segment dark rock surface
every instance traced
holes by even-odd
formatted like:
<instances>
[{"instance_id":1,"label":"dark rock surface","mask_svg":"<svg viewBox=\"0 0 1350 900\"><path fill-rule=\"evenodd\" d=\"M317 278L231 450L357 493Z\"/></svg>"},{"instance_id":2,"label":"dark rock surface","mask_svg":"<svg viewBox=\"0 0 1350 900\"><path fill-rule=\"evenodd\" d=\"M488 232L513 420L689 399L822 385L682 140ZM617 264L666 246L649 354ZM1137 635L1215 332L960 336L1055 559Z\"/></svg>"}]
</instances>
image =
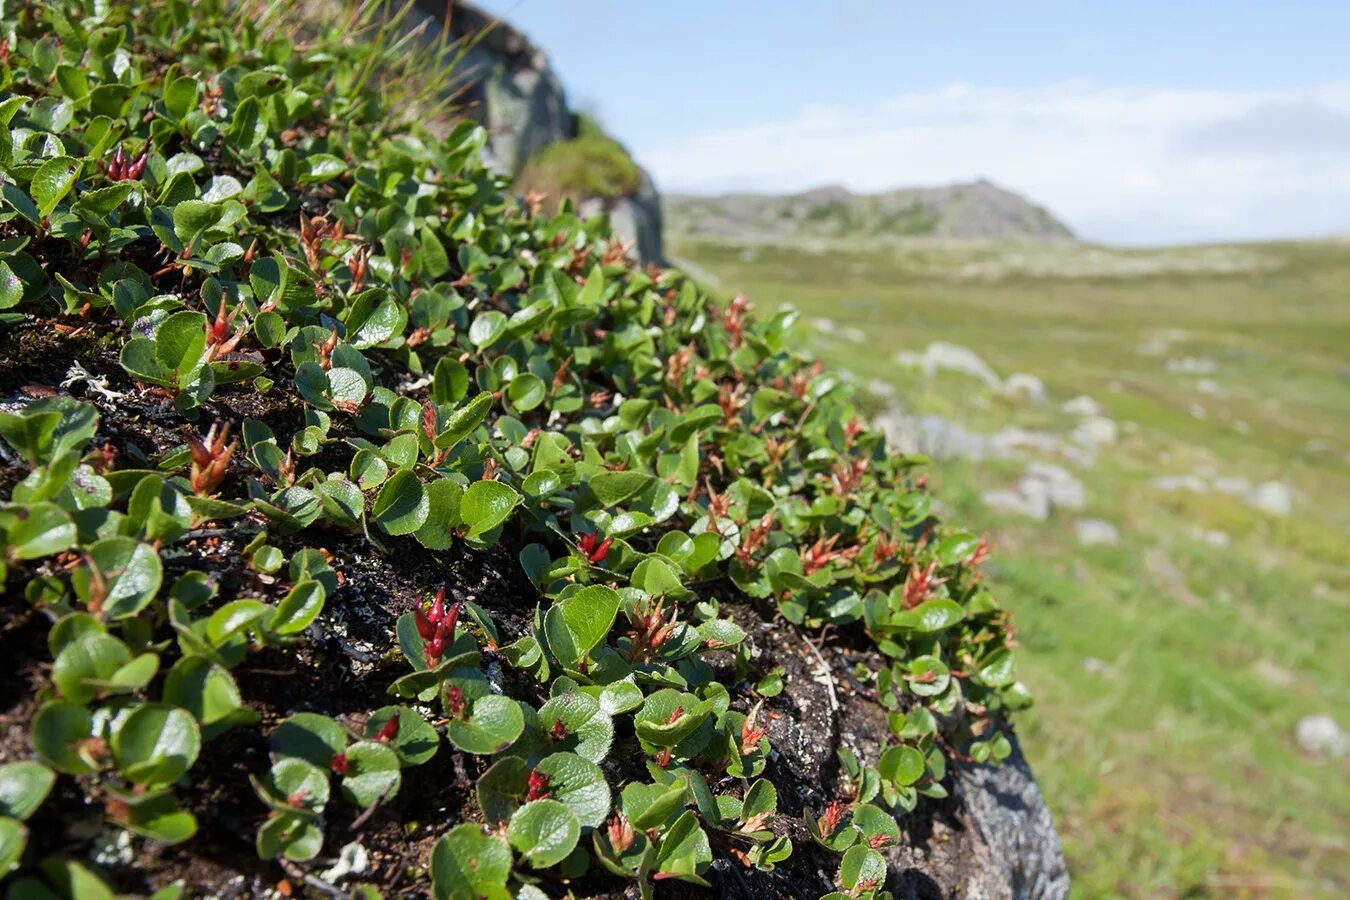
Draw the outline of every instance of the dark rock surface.
<instances>
[{"instance_id":1,"label":"dark rock surface","mask_svg":"<svg viewBox=\"0 0 1350 900\"><path fill-rule=\"evenodd\" d=\"M576 117L570 107L563 84L549 63L547 54L509 23L498 21L473 5L455 2L448 29L449 37L474 44L456 70L452 86L465 89L459 100L489 130L488 161L502 172L518 174L527 161L547 146L577 136ZM607 214L618 238L634 245L633 253L642 263L662 261L662 201L649 174L643 169L639 189L633 196L582 201L582 215ZM424 24L428 35L440 34L447 6L437 0L418 0L410 25Z\"/></svg>"}]
</instances>

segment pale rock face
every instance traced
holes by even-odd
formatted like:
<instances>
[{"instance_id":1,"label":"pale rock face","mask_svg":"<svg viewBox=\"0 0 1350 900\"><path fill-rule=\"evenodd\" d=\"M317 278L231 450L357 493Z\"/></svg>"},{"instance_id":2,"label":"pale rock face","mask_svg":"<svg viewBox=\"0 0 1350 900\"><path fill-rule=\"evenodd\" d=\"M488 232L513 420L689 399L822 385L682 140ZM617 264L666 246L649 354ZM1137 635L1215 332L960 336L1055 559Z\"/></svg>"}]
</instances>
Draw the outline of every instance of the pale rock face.
<instances>
[{"instance_id":1,"label":"pale rock face","mask_svg":"<svg viewBox=\"0 0 1350 900\"><path fill-rule=\"evenodd\" d=\"M1294 491L1287 485L1279 482L1267 481L1256 486L1246 497L1248 504L1261 511L1274 516L1287 516L1292 512L1294 501Z\"/></svg>"},{"instance_id":2,"label":"pale rock face","mask_svg":"<svg viewBox=\"0 0 1350 900\"><path fill-rule=\"evenodd\" d=\"M1169 359L1166 364L1166 371L1173 374L1190 375L1205 375L1215 373L1218 369L1218 363L1208 358L1184 357L1177 359Z\"/></svg>"},{"instance_id":3,"label":"pale rock face","mask_svg":"<svg viewBox=\"0 0 1350 900\"><path fill-rule=\"evenodd\" d=\"M981 499L987 506L1002 512L1024 516L1041 521L1048 519L1052 510L1058 508L1072 510L1081 509L1086 503L1086 490L1079 480L1061 466L1043 462L1031 462L1015 484L1009 489L984 492Z\"/></svg>"},{"instance_id":4,"label":"pale rock face","mask_svg":"<svg viewBox=\"0 0 1350 900\"><path fill-rule=\"evenodd\" d=\"M1115 526L1101 519L1087 518L1078 520L1075 524L1075 534L1080 545L1087 546L1104 545L1108 546L1118 544L1120 539L1119 533Z\"/></svg>"},{"instance_id":5,"label":"pale rock face","mask_svg":"<svg viewBox=\"0 0 1350 900\"><path fill-rule=\"evenodd\" d=\"M1103 413L1101 406L1092 398L1086 395L1080 395L1062 403L1060 409L1064 414L1079 416L1099 416Z\"/></svg>"},{"instance_id":6,"label":"pale rock face","mask_svg":"<svg viewBox=\"0 0 1350 900\"><path fill-rule=\"evenodd\" d=\"M995 390L1002 390L1002 380L983 359L971 349L959 345L939 341L930 343L922 355L909 351L899 351L893 358L898 364L921 367L926 375L931 377L941 370L959 372L980 380L988 387Z\"/></svg>"},{"instance_id":7,"label":"pale rock face","mask_svg":"<svg viewBox=\"0 0 1350 900\"><path fill-rule=\"evenodd\" d=\"M1118 440L1119 430L1117 424L1110 418L1098 415L1084 417L1075 428L1072 437L1078 443L1087 447L1094 448L1113 444Z\"/></svg>"},{"instance_id":8,"label":"pale rock face","mask_svg":"<svg viewBox=\"0 0 1350 900\"><path fill-rule=\"evenodd\" d=\"M1344 757L1350 753L1350 737L1331 716L1323 714L1304 717L1298 721L1295 727L1295 737L1301 749L1307 754L1337 757Z\"/></svg>"},{"instance_id":9,"label":"pale rock face","mask_svg":"<svg viewBox=\"0 0 1350 900\"><path fill-rule=\"evenodd\" d=\"M1038 405L1045 402L1048 396L1045 386L1040 377L1027 373L1012 373L1005 381L1003 387L1004 394L1010 398L1017 399L1032 405Z\"/></svg>"}]
</instances>

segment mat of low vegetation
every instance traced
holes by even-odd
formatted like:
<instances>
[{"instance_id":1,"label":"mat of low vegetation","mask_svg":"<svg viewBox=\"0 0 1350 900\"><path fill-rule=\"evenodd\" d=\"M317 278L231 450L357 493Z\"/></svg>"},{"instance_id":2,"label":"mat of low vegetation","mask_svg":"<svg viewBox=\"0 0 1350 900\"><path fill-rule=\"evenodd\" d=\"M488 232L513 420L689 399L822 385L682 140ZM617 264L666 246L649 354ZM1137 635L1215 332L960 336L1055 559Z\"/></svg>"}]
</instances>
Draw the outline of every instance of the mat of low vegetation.
<instances>
[{"instance_id":1,"label":"mat of low vegetation","mask_svg":"<svg viewBox=\"0 0 1350 900\"><path fill-rule=\"evenodd\" d=\"M845 386L795 347L790 313L755 320L742 300L721 307L678 272L633 268L596 222L532 215L479 160L484 131L466 123L441 140L397 124L398 86L371 87L389 49L335 29L304 43L222 3L101 4L56 0L7 9L0 46L0 458L3 606L0 622L0 868L12 898L213 895L348 889L446 898L610 894L672 881L706 885L716 860L765 896L818 888L858 898L884 895L884 849L943 804L950 760L998 761L1011 752L1007 712L1028 702L1013 673L1010 622L981 580L982 541L938 522L923 480L860 421ZM819 722L847 714L858 719L836 759ZM782 764L787 749L816 766L807 774Z\"/></svg>"},{"instance_id":2,"label":"mat of low vegetation","mask_svg":"<svg viewBox=\"0 0 1350 900\"><path fill-rule=\"evenodd\" d=\"M1345 241L1136 249L1002 244L968 246L841 241L825 244L672 240L673 258L719 281L725 293L786 300L802 312L799 341L854 376L875 415L931 422L952 456L933 468L933 488L960 521L987 529L996 554L988 575L1020 622L1028 648L1018 671L1038 699L1018 731L1061 831L1076 891L1085 896L1343 896L1350 892L1350 790L1344 758L1310 752L1296 734L1305 717L1328 716L1350 728L1350 663L1341 651L1350 598L1350 396L1350 258ZM1043 521L988 506L988 494L1030 485L1031 464L1052 464L1071 476L1081 509L1055 504ZM925 371L921 357L939 341L968 369ZM1259 502L1258 486L1291 498L1287 508ZM1089 524L1110 536L1094 544L1080 536ZM1090 424L1111 426L1096 449ZM1018 449L1003 455L994 438Z\"/></svg>"}]
</instances>

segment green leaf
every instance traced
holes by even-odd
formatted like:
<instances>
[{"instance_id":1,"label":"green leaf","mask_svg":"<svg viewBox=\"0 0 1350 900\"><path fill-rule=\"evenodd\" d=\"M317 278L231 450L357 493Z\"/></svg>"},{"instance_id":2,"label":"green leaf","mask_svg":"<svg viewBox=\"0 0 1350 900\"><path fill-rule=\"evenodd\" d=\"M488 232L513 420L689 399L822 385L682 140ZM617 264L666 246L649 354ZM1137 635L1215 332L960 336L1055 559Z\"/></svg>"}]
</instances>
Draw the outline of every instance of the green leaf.
<instances>
[{"instance_id":1,"label":"green leaf","mask_svg":"<svg viewBox=\"0 0 1350 900\"><path fill-rule=\"evenodd\" d=\"M121 772L132 782L153 787L171 784L187 771L195 761L200 750L201 738L197 722L187 710L162 704L146 704L137 708L122 721L113 734L111 743L113 758Z\"/></svg>"},{"instance_id":2,"label":"green leaf","mask_svg":"<svg viewBox=\"0 0 1350 900\"><path fill-rule=\"evenodd\" d=\"M54 685L65 699L75 703L87 703L101 692L87 681L108 681L122 666L131 661L132 653L122 641L108 634L94 632L66 645L54 662L51 676Z\"/></svg>"},{"instance_id":3,"label":"green leaf","mask_svg":"<svg viewBox=\"0 0 1350 900\"><path fill-rule=\"evenodd\" d=\"M326 592L322 584L313 580L302 580L293 586L278 606L268 624L268 630L279 635L294 635L303 632L315 619L323 609Z\"/></svg>"},{"instance_id":4,"label":"green leaf","mask_svg":"<svg viewBox=\"0 0 1350 900\"><path fill-rule=\"evenodd\" d=\"M1000 648L981 661L978 672L979 681L988 687L1003 687L1012 683L1015 677L1015 668L1013 656L1010 651L1005 648Z\"/></svg>"},{"instance_id":5,"label":"green leaf","mask_svg":"<svg viewBox=\"0 0 1350 900\"><path fill-rule=\"evenodd\" d=\"M924 774L926 765L923 755L914 747L903 745L889 748L880 758L877 765L877 771L883 779L901 786L908 786L917 782Z\"/></svg>"},{"instance_id":6,"label":"green leaf","mask_svg":"<svg viewBox=\"0 0 1350 900\"><path fill-rule=\"evenodd\" d=\"M103 576L107 592L102 608L103 613L113 619L127 618L140 612L153 600L162 585L163 569L159 555L152 546L127 537L113 537L96 542L89 549L89 558ZM88 602L90 574L86 568L76 570L75 585L78 594Z\"/></svg>"},{"instance_id":7,"label":"green leaf","mask_svg":"<svg viewBox=\"0 0 1350 900\"><path fill-rule=\"evenodd\" d=\"M841 864L838 878L841 885L851 892L861 884L869 883L878 888L884 885L887 874L886 862L880 853L861 843L848 849L844 854Z\"/></svg>"},{"instance_id":8,"label":"green leaf","mask_svg":"<svg viewBox=\"0 0 1350 900\"><path fill-rule=\"evenodd\" d=\"M303 815L292 812L277 812L259 830L256 846L259 857L263 859L272 859L283 855L290 860L303 861L313 859L322 849L323 831L316 823Z\"/></svg>"},{"instance_id":9,"label":"green leaf","mask_svg":"<svg viewBox=\"0 0 1350 900\"><path fill-rule=\"evenodd\" d=\"M519 412L525 412L535 409L544 401L546 394L546 385L542 379L532 373L521 373L511 380L506 391L507 398L511 405Z\"/></svg>"},{"instance_id":10,"label":"green leaf","mask_svg":"<svg viewBox=\"0 0 1350 900\"><path fill-rule=\"evenodd\" d=\"M20 821L10 817L0 816L0 879L4 878L18 863L22 856L27 842L27 830ZM10 895L17 898L23 896L17 884L11 886Z\"/></svg>"},{"instance_id":11,"label":"green leaf","mask_svg":"<svg viewBox=\"0 0 1350 900\"><path fill-rule=\"evenodd\" d=\"M55 775L50 769L36 762L22 761L0 765L0 815L24 821L36 811L48 794L55 780Z\"/></svg>"},{"instance_id":12,"label":"green leaf","mask_svg":"<svg viewBox=\"0 0 1350 900\"><path fill-rule=\"evenodd\" d=\"M343 751L347 744L347 734L335 720L319 714L303 712L294 714L282 722L272 735L271 744L274 754L303 759L326 770L329 766L333 756Z\"/></svg>"},{"instance_id":13,"label":"green leaf","mask_svg":"<svg viewBox=\"0 0 1350 900\"><path fill-rule=\"evenodd\" d=\"M469 380L467 369L457 360L449 356L440 358L433 371L432 398L436 404L456 403L464 397L467 391Z\"/></svg>"},{"instance_id":14,"label":"green leaf","mask_svg":"<svg viewBox=\"0 0 1350 900\"><path fill-rule=\"evenodd\" d=\"M712 861L711 849L707 835L700 826L692 811L686 811L663 835L658 846L656 863L659 871L680 878L697 877Z\"/></svg>"},{"instance_id":15,"label":"green leaf","mask_svg":"<svg viewBox=\"0 0 1350 900\"><path fill-rule=\"evenodd\" d=\"M236 725L250 724L257 720L257 715L243 706L242 698L234 679L228 670L204 658L196 656L185 656L176 662L166 677L163 692L164 701L188 710L201 725L203 739L208 741Z\"/></svg>"},{"instance_id":16,"label":"green leaf","mask_svg":"<svg viewBox=\"0 0 1350 900\"><path fill-rule=\"evenodd\" d=\"M415 533L415 537L423 546L433 550L446 550L453 544L453 532L461 523L460 506L463 489L459 484L448 478L439 478L425 486L428 504L428 514L424 523Z\"/></svg>"},{"instance_id":17,"label":"green leaf","mask_svg":"<svg viewBox=\"0 0 1350 900\"><path fill-rule=\"evenodd\" d=\"M48 160L39 167L32 180L30 191L38 209L39 218L45 219L50 216L58 204L73 188L82 166L81 161L65 156L59 156Z\"/></svg>"},{"instance_id":18,"label":"green leaf","mask_svg":"<svg viewBox=\"0 0 1350 900\"><path fill-rule=\"evenodd\" d=\"M23 298L23 284L7 263L0 261L0 310L12 308L21 302Z\"/></svg>"},{"instance_id":19,"label":"green leaf","mask_svg":"<svg viewBox=\"0 0 1350 900\"><path fill-rule=\"evenodd\" d=\"M572 752L557 752L546 757L535 767L535 771L547 777L549 795L569 808L577 817L583 829L589 830L600 826L609 815L611 807L611 793L603 771L594 763Z\"/></svg>"},{"instance_id":20,"label":"green leaf","mask_svg":"<svg viewBox=\"0 0 1350 900\"><path fill-rule=\"evenodd\" d=\"M460 519L468 528L468 537L477 537L505 522L521 496L509 485L495 481L477 481L470 485L465 491L460 503Z\"/></svg>"},{"instance_id":21,"label":"green leaf","mask_svg":"<svg viewBox=\"0 0 1350 900\"><path fill-rule=\"evenodd\" d=\"M75 205L77 210L87 212L97 217L107 217L124 202L134 189L133 183L129 181L124 181L106 187L84 192Z\"/></svg>"},{"instance_id":22,"label":"green leaf","mask_svg":"<svg viewBox=\"0 0 1350 900\"><path fill-rule=\"evenodd\" d=\"M683 782L677 781L667 785L632 783L624 787L621 796L621 806L623 812L635 829L644 831L653 828L661 828L677 814L685 804L687 788Z\"/></svg>"},{"instance_id":23,"label":"green leaf","mask_svg":"<svg viewBox=\"0 0 1350 900\"><path fill-rule=\"evenodd\" d=\"M440 738L436 731L420 714L405 706L387 706L373 712L365 724L363 733L366 738L374 738L394 715L399 718L397 734L390 744L398 753L404 767L418 766L430 760L438 750Z\"/></svg>"},{"instance_id":24,"label":"green leaf","mask_svg":"<svg viewBox=\"0 0 1350 900\"><path fill-rule=\"evenodd\" d=\"M447 736L456 747L468 753L487 755L500 752L511 746L520 736L524 728L524 716L516 700L500 695L490 694L479 698L473 703L472 712L466 721L451 720L447 727Z\"/></svg>"},{"instance_id":25,"label":"green leaf","mask_svg":"<svg viewBox=\"0 0 1350 900\"><path fill-rule=\"evenodd\" d=\"M206 343L205 331L207 319L203 313L192 311L181 311L170 316L160 325L155 335L155 358L159 365L177 373L181 383L201 365Z\"/></svg>"},{"instance_id":26,"label":"green leaf","mask_svg":"<svg viewBox=\"0 0 1350 900\"><path fill-rule=\"evenodd\" d=\"M69 774L82 775L94 771L94 767L82 753L84 743L91 735L93 724L90 712L83 705L62 701L45 703L39 710L31 727L32 743L39 756L55 770Z\"/></svg>"},{"instance_id":27,"label":"green leaf","mask_svg":"<svg viewBox=\"0 0 1350 900\"><path fill-rule=\"evenodd\" d=\"M351 745L345 752L348 769L341 781L340 789L345 799L359 808L365 808L377 802L385 802L397 793L401 780L401 763L397 752L386 744L370 741L361 741Z\"/></svg>"},{"instance_id":28,"label":"green leaf","mask_svg":"<svg viewBox=\"0 0 1350 900\"><path fill-rule=\"evenodd\" d=\"M339 525L350 527L359 526L364 519L365 511L365 501L360 489L357 485L343 478L331 478L316 486L315 491L323 507L324 514Z\"/></svg>"},{"instance_id":29,"label":"green leaf","mask_svg":"<svg viewBox=\"0 0 1350 900\"><path fill-rule=\"evenodd\" d=\"M960 622L964 617L964 611L960 605L949 599L935 599L926 601L910 612L916 623L916 627L920 632L929 633L946 629Z\"/></svg>"},{"instance_id":30,"label":"green leaf","mask_svg":"<svg viewBox=\"0 0 1350 900\"><path fill-rule=\"evenodd\" d=\"M619 594L608 587L594 585L582 589L551 607L545 617L545 631L550 648L564 667L574 669L585 656L605 639L613 625L620 605Z\"/></svg>"},{"instance_id":31,"label":"green leaf","mask_svg":"<svg viewBox=\"0 0 1350 900\"><path fill-rule=\"evenodd\" d=\"M512 868L512 855L506 841L483 834L479 825L466 823L453 828L437 842L432 851L430 865L433 895L438 900L476 900L484 896L505 897L505 885Z\"/></svg>"},{"instance_id":32,"label":"green leaf","mask_svg":"<svg viewBox=\"0 0 1350 900\"><path fill-rule=\"evenodd\" d=\"M430 504L422 483L412 471L400 470L383 485L371 511L371 518L387 533L393 535L406 535L417 531L425 522L429 513Z\"/></svg>"},{"instance_id":33,"label":"green leaf","mask_svg":"<svg viewBox=\"0 0 1350 900\"><path fill-rule=\"evenodd\" d=\"M507 326L506 316L502 312L495 310L489 310L477 316L471 324L469 331L469 337L474 346L481 349L491 346L505 334Z\"/></svg>"},{"instance_id":34,"label":"green leaf","mask_svg":"<svg viewBox=\"0 0 1350 900\"><path fill-rule=\"evenodd\" d=\"M5 553L10 561L36 559L54 554L70 548L76 540L76 529L68 514L54 503L42 502L26 506L15 506L0 510L0 527L3 531L6 544Z\"/></svg>"},{"instance_id":35,"label":"green leaf","mask_svg":"<svg viewBox=\"0 0 1350 900\"><path fill-rule=\"evenodd\" d=\"M472 432L483 421L491 407L493 399L491 393L485 391L479 394L465 405L451 413L446 422L445 426L435 440L435 445L438 449L445 450L451 449Z\"/></svg>"},{"instance_id":36,"label":"green leaf","mask_svg":"<svg viewBox=\"0 0 1350 900\"><path fill-rule=\"evenodd\" d=\"M915 694L921 696L935 696L944 692L950 683L950 675L948 667L936 657L926 655L915 658L910 664L909 688Z\"/></svg>"},{"instance_id":37,"label":"green leaf","mask_svg":"<svg viewBox=\"0 0 1350 900\"><path fill-rule=\"evenodd\" d=\"M191 245L201 234L213 227L221 220L225 209L219 204L204 200L184 200L174 207L172 217L175 234L185 246Z\"/></svg>"},{"instance_id":38,"label":"green leaf","mask_svg":"<svg viewBox=\"0 0 1350 900\"><path fill-rule=\"evenodd\" d=\"M511 816L508 827L508 840L534 868L546 868L562 861L577 845L580 834L580 825L574 813L560 802L550 799L538 799L525 804Z\"/></svg>"},{"instance_id":39,"label":"green leaf","mask_svg":"<svg viewBox=\"0 0 1350 900\"><path fill-rule=\"evenodd\" d=\"M616 505L639 494L649 486L654 479L651 475L638 472L606 472L592 477L589 482L590 488L602 505L608 507Z\"/></svg>"}]
</instances>

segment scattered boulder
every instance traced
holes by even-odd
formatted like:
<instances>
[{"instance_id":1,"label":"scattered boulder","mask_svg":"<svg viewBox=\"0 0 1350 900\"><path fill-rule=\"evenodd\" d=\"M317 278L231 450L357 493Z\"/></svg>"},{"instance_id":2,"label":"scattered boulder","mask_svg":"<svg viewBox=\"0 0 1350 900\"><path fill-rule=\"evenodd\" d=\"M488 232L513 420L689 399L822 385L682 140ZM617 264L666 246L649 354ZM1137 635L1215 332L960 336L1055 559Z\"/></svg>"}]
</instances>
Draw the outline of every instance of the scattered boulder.
<instances>
[{"instance_id":1,"label":"scattered boulder","mask_svg":"<svg viewBox=\"0 0 1350 900\"><path fill-rule=\"evenodd\" d=\"M893 358L898 364L921 367L930 378L940 370L954 371L968 375L979 380L992 389L1000 390L1002 386L1000 378L980 356L968 348L958 345L940 341L930 343L922 354L916 354L911 351L902 351Z\"/></svg>"},{"instance_id":2,"label":"scattered boulder","mask_svg":"<svg viewBox=\"0 0 1350 900\"><path fill-rule=\"evenodd\" d=\"M1197 527L1190 532L1195 539L1214 547L1222 549L1229 547L1232 539L1230 533L1216 529L1207 529Z\"/></svg>"},{"instance_id":3,"label":"scattered boulder","mask_svg":"<svg viewBox=\"0 0 1350 900\"><path fill-rule=\"evenodd\" d=\"M1043 381L1038 377L1032 374L1019 372L1010 374L1003 384L1003 392L1007 397L1025 402L1032 405L1038 405L1045 402L1048 395Z\"/></svg>"},{"instance_id":4,"label":"scattered boulder","mask_svg":"<svg viewBox=\"0 0 1350 900\"><path fill-rule=\"evenodd\" d=\"M1090 416L1100 416L1103 412L1101 407L1092 397L1085 395L1079 395L1061 404L1060 410L1065 414L1085 417Z\"/></svg>"},{"instance_id":5,"label":"scattered boulder","mask_svg":"<svg viewBox=\"0 0 1350 900\"><path fill-rule=\"evenodd\" d=\"M1117 528L1112 524L1101 519L1093 518L1085 518L1075 521L1075 533L1079 544L1084 546L1115 545L1119 543L1120 536Z\"/></svg>"},{"instance_id":6,"label":"scattered boulder","mask_svg":"<svg viewBox=\"0 0 1350 900\"><path fill-rule=\"evenodd\" d=\"M1324 714L1303 717L1295 725L1295 735L1298 745L1306 754L1340 758L1350 754L1350 737L1331 716Z\"/></svg>"},{"instance_id":7,"label":"scattered boulder","mask_svg":"<svg viewBox=\"0 0 1350 900\"><path fill-rule=\"evenodd\" d=\"M1210 358L1184 357L1176 359L1169 359L1165 365L1166 371L1173 374L1192 375L1207 375L1216 372L1219 368L1217 362Z\"/></svg>"},{"instance_id":8,"label":"scattered boulder","mask_svg":"<svg viewBox=\"0 0 1350 900\"><path fill-rule=\"evenodd\" d=\"M873 424L887 436L888 442L896 451L907 454L921 454L936 458L955 458L979 461L996 454L989 437L935 414L907 415L897 409L879 415Z\"/></svg>"},{"instance_id":9,"label":"scattered boulder","mask_svg":"<svg viewBox=\"0 0 1350 900\"><path fill-rule=\"evenodd\" d=\"M1025 494L1017 488L986 491L981 496L982 502L991 509L1008 514L1022 516L1040 521L1048 520L1051 511L1048 498L1041 494Z\"/></svg>"},{"instance_id":10,"label":"scattered boulder","mask_svg":"<svg viewBox=\"0 0 1350 900\"><path fill-rule=\"evenodd\" d=\"M869 379L865 386L868 393L876 397L886 399L893 399L897 394L895 386L889 382L879 379Z\"/></svg>"},{"instance_id":11,"label":"scattered boulder","mask_svg":"<svg viewBox=\"0 0 1350 900\"><path fill-rule=\"evenodd\" d=\"M1086 503L1086 492L1081 482L1061 466L1043 462L1031 462L1011 489L989 491L982 494L982 501L988 506L999 511L1028 517L1041 521L1048 519L1052 509L1059 508L1074 510L1081 509Z\"/></svg>"},{"instance_id":12,"label":"scattered boulder","mask_svg":"<svg viewBox=\"0 0 1350 900\"><path fill-rule=\"evenodd\" d=\"M1118 440L1119 429L1114 420L1102 415L1091 415L1083 418L1075 428L1072 434L1072 440L1086 447L1093 448L1114 444Z\"/></svg>"},{"instance_id":13,"label":"scattered boulder","mask_svg":"<svg viewBox=\"0 0 1350 900\"><path fill-rule=\"evenodd\" d=\"M1073 510L1081 509L1086 503L1086 492L1082 482L1061 466L1043 462L1031 462L1018 482L1024 491L1042 491L1053 506Z\"/></svg>"},{"instance_id":14,"label":"scattered boulder","mask_svg":"<svg viewBox=\"0 0 1350 900\"><path fill-rule=\"evenodd\" d=\"M1274 481L1267 481L1256 486L1246 496L1246 501L1249 505L1258 510L1274 516L1287 516L1292 512L1294 501L1294 492L1289 486L1283 483Z\"/></svg>"}]
</instances>

